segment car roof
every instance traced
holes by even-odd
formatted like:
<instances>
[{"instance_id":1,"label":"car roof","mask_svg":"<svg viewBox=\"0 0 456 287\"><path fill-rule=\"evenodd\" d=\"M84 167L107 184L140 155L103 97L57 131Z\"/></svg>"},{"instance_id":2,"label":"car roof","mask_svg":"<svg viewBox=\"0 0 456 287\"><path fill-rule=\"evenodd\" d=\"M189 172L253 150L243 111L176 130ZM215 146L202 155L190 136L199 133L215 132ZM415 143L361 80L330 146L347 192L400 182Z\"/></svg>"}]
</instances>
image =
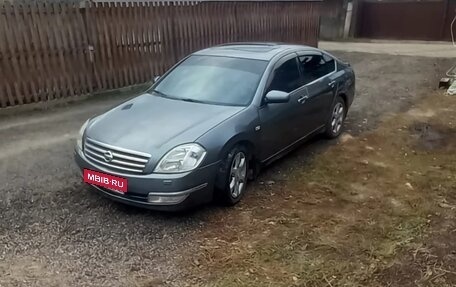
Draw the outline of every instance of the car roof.
<instances>
[{"instance_id":1,"label":"car roof","mask_svg":"<svg viewBox=\"0 0 456 287\"><path fill-rule=\"evenodd\" d=\"M221 56L242 58L251 59L264 60L269 61L275 56L286 52L301 51L320 51L313 47L302 45L287 44L281 43L257 42L242 42L240 43L232 43L224 44L212 47L195 52L194 55L200 55Z\"/></svg>"}]
</instances>

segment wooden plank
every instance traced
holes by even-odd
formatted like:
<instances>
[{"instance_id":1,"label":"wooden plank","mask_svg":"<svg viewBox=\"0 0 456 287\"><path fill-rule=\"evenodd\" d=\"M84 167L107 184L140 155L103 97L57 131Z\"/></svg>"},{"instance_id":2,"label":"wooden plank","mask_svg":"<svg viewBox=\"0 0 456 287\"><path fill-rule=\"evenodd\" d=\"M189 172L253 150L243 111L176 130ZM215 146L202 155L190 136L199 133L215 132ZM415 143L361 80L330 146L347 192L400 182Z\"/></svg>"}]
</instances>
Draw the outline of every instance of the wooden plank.
<instances>
[{"instance_id":1,"label":"wooden plank","mask_svg":"<svg viewBox=\"0 0 456 287\"><path fill-rule=\"evenodd\" d=\"M138 46L138 32L139 34L138 25L138 21L137 21L139 13L138 12L138 3L136 2L132 2L131 16L129 19L130 26L131 46L132 55L134 59L133 67L134 67L136 73L134 85L141 82L141 76L142 78L141 71L140 58Z\"/></svg>"},{"instance_id":2,"label":"wooden plank","mask_svg":"<svg viewBox=\"0 0 456 287\"><path fill-rule=\"evenodd\" d=\"M200 36L199 31L199 25L198 10L197 5L195 2L191 2L193 3L191 7L191 19L193 19L191 27L192 33L191 31L192 43L192 52L196 51L200 49L199 42L200 41L199 36Z\"/></svg>"},{"instance_id":3,"label":"wooden plank","mask_svg":"<svg viewBox=\"0 0 456 287\"><path fill-rule=\"evenodd\" d=\"M104 39L106 54L106 62L108 70L106 74L107 74L107 81L109 89L113 89L119 87L117 77L115 72L113 55L111 38L110 35L110 29L109 25L110 19L110 10L112 4L106 3L103 8L103 16L101 19L102 30L101 32Z\"/></svg>"},{"instance_id":4,"label":"wooden plank","mask_svg":"<svg viewBox=\"0 0 456 287\"><path fill-rule=\"evenodd\" d=\"M139 62L137 63L139 70L139 83L144 83L147 77L147 73L146 64L147 64L146 59L144 48L145 48L144 35L144 24L145 19L144 14L144 6L142 2L137 3L136 12L135 22L136 26L136 31L135 35L136 51L138 58Z\"/></svg>"},{"instance_id":5,"label":"wooden plank","mask_svg":"<svg viewBox=\"0 0 456 287\"><path fill-rule=\"evenodd\" d=\"M16 22L16 25L15 25L17 33L15 33L18 45L18 50L21 56L22 75L23 75L22 81L26 82L27 90L29 92L24 95L28 103L32 102L32 98L37 103L37 92L35 82L37 81L38 77L37 73L35 68L36 66L33 60L33 54L31 50L30 37L28 31L26 21L30 18L20 15L19 10L22 10L22 14L24 15L28 13L28 8L25 4L18 0L13 6L14 14Z\"/></svg>"},{"instance_id":6,"label":"wooden plank","mask_svg":"<svg viewBox=\"0 0 456 287\"><path fill-rule=\"evenodd\" d=\"M6 93L2 97L2 107L15 105L15 99L13 94L11 85L13 81L12 74L12 69L9 58L11 57L10 52L8 49L6 33L6 19L4 14L0 14L0 54L2 54L2 57L0 57L0 77L2 77L4 92ZM0 7L3 11L5 10L3 2Z\"/></svg>"},{"instance_id":7,"label":"wooden plank","mask_svg":"<svg viewBox=\"0 0 456 287\"><path fill-rule=\"evenodd\" d=\"M211 39L210 22L210 18L211 13L209 9L210 3L206 2L202 2L201 4L203 9L203 23L204 35L203 39L204 39L203 45L207 47L211 45Z\"/></svg>"},{"instance_id":8,"label":"wooden plank","mask_svg":"<svg viewBox=\"0 0 456 287\"><path fill-rule=\"evenodd\" d=\"M104 80L104 84L103 89L105 90L112 89L111 78L111 72L108 53L109 53L108 39L105 36L104 26L106 14L105 12L107 8L108 3L104 2L98 5L97 13L98 17L97 18L97 32L100 46L101 56L103 60L102 65L102 69Z\"/></svg>"},{"instance_id":9,"label":"wooden plank","mask_svg":"<svg viewBox=\"0 0 456 287\"><path fill-rule=\"evenodd\" d=\"M117 89L119 87L125 86L125 82L124 73L122 70L122 62L123 60L120 53L121 49L119 49L119 34L118 23L117 12L119 9L117 2L109 8L109 16L108 20L109 24L109 36L110 38L114 70L114 75L116 78L115 84Z\"/></svg>"},{"instance_id":10,"label":"wooden plank","mask_svg":"<svg viewBox=\"0 0 456 287\"><path fill-rule=\"evenodd\" d=\"M93 70L93 66L91 60L91 53L89 49L88 35L89 31L87 27L87 23L84 22L85 13L87 8L79 8L79 3L75 1L73 5L74 9L73 12L75 21L73 27L74 34L76 35L75 43L78 53L78 57L82 59L82 68L80 77L82 78L83 83L85 83L85 86L83 90L83 94L93 92L93 86L95 80Z\"/></svg>"},{"instance_id":11,"label":"wooden plank","mask_svg":"<svg viewBox=\"0 0 456 287\"><path fill-rule=\"evenodd\" d=\"M169 47L169 38L171 33L169 32L168 21L167 8L167 4L163 2L161 2L159 6L160 6L159 15L161 22L160 28L161 44L160 46L161 50L161 56L163 60L162 72L164 73L168 68L169 59L172 52L172 47Z\"/></svg>"},{"instance_id":12,"label":"wooden plank","mask_svg":"<svg viewBox=\"0 0 456 287\"><path fill-rule=\"evenodd\" d=\"M27 61L27 53L25 49L24 41L23 20L22 16L18 12L19 1L11 5L14 17L14 25L11 25L10 29L13 32L17 55L18 55L20 65L21 77L18 81L22 82L24 89L24 95L25 103L30 103L31 101L33 91L31 89L31 83L33 76L33 70L29 69Z\"/></svg>"},{"instance_id":13,"label":"wooden plank","mask_svg":"<svg viewBox=\"0 0 456 287\"><path fill-rule=\"evenodd\" d=\"M180 60L186 56L192 51L191 44L191 37L190 32L191 32L190 28L192 20L189 14L189 10L190 8L188 4L188 3L183 2L185 3L182 5L181 11L184 22L182 22L182 25L183 31L182 31L185 41L183 44L184 49L183 50L181 56L179 60Z\"/></svg>"},{"instance_id":14,"label":"wooden plank","mask_svg":"<svg viewBox=\"0 0 456 287\"><path fill-rule=\"evenodd\" d=\"M124 35L125 39L125 45L128 58L127 63L130 73L130 85L136 84L136 80L138 76L135 64L135 56L133 48L133 39L131 30L132 28L132 18L134 17L133 10L131 3L128 3L127 7L125 9L124 19L125 25Z\"/></svg>"},{"instance_id":15,"label":"wooden plank","mask_svg":"<svg viewBox=\"0 0 456 287\"><path fill-rule=\"evenodd\" d=\"M165 64L164 69L166 70L170 68L173 62L175 62L175 57L174 36L175 38L174 31L172 26L173 24L171 18L171 8L168 3L163 3L164 29L163 35L164 37L163 46L162 46L165 59Z\"/></svg>"},{"instance_id":16,"label":"wooden plank","mask_svg":"<svg viewBox=\"0 0 456 287\"><path fill-rule=\"evenodd\" d=\"M3 38L2 29L0 29L0 107L6 107L7 103L6 86L6 82L7 82L4 68L2 65L3 61L1 60L7 56L3 53L3 47L2 49L3 43ZM3 17L2 13L0 13L0 17ZM0 9L2 8L0 5ZM1 25L2 21L0 21Z\"/></svg>"},{"instance_id":17,"label":"wooden plank","mask_svg":"<svg viewBox=\"0 0 456 287\"><path fill-rule=\"evenodd\" d=\"M142 9L142 19L143 17L142 25L143 53L143 57L145 76L145 81L150 81L153 79L154 75L152 67L150 64L151 62L151 51L150 49L151 47L149 39L150 39L150 24L152 21L149 16L150 12L150 3L145 2L147 3L142 4L144 5Z\"/></svg>"},{"instance_id":18,"label":"wooden plank","mask_svg":"<svg viewBox=\"0 0 456 287\"><path fill-rule=\"evenodd\" d=\"M244 13L248 7L248 3L247 3L241 2L243 3L239 3L239 6L237 10L238 15L238 25L240 26L240 30L239 41L245 41L249 40L247 38L248 28L246 24L246 20L245 13Z\"/></svg>"},{"instance_id":19,"label":"wooden plank","mask_svg":"<svg viewBox=\"0 0 456 287\"><path fill-rule=\"evenodd\" d=\"M41 45L40 32L40 21L37 17L39 17L36 2L34 2L29 5L31 15L30 20L31 21L29 26L31 38L31 42L33 46L33 51L35 55L35 60L37 72L37 93L38 101L44 101L47 97L46 93L50 90L51 85L47 75L49 74L44 63L43 49Z\"/></svg>"},{"instance_id":20,"label":"wooden plank","mask_svg":"<svg viewBox=\"0 0 456 287\"><path fill-rule=\"evenodd\" d=\"M257 6L258 15L257 13L257 32L256 30L257 35L257 39L259 39L262 41L268 40L267 39L267 37L265 37L262 24L263 20L263 16L265 12L265 9L263 9L267 6L263 4L265 3L259 3L261 4Z\"/></svg>"},{"instance_id":21,"label":"wooden plank","mask_svg":"<svg viewBox=\"0 0 456 287\"><path fill-rule=\"evenodd\" d=\"M59 64L59 57L57 49L55 43L54 28L57 24L56 25L55 13L54 8L51 2L43 2L45 3L42 7L41 15L42 23L46 39L46 44L44 52L47 52L49 56L49 70L52 74L50 75L53 80L53 85L48 95L48 100L62 97L61 89L64 85L62 77L62 68Z\"/></svg>"},{"instance_id":22,"label":"wooden plank","mask_svg":"<svg viewBox=\"0 0 456 287\"><path fill-rule=\"evenodd\" d=\"M232 42L231 37L231 32L232 20L231 9L230 9L232 5L226 5L226 3L223 3L222 8L223 11L225 11L225 20L223 24L224 24L224 33L225 37L224 41L228 43L228 42Z\"/></svg>"},{"instance_id":23,"label":"wooden plank","mask_svg":"<svg viewBox=\"0 0 456 287\"><path fill-rule=\"evenodd\" d=\"M33 34L35 35L34 39L35 47L39 60L41 63L41 68L40 73L44 78L41 84L40 101L44 101L48 100L53 89L53 81L51 76L51 72L50 61L48 50L46 43L47 43L44 24L42 17L42 3L34 2L32 6L32 10L31 17L34 24L34 30Z\"/></svg>"},{"instance_id":24,"label":"wooden plank","mask_svg":"<svg viewBox=\"0 0 456 287\"><path fill-rule=\"evenodd\" d=\"M129 44L128 35L129 31L128 24L128 18L129 16L128 11L128 7L126 3L122 3L122 10L121 8L122 16L121 20L122 24L121 28L122 30L121 34L122 40L122 47L124 54L124 70L125 68L128 74L128 85L132 85L134 82L134 71L132 65L131 52L130 54L129 48Z\"/></svg>"},{"instance_id":25,"label":"wooden plank","mask_svg":"<svg viewBox=\"0 0 456 287\"><path fill-rule=\"evenodd\" d=\"M70 56L69 52L70 49L68 45L67 34L67 25L63 22L62 18L66 16L64 12L64 3L61 2L57 3L53 3L56 14L56 19L57 25L54 29L55 36L56 42L56 46L58 50L59 60L59 64L61 65L63 73L63 84L61 88L64 92L64 96L74 96L75 89L74 88L74 75L70 69L71 64L69 61Z\"/></svg>"},{"instance_id":26,"label":"wooden plank","mask_svg":"<svg viewBox=\"0 0 456 287\"><path fill-rule=\"evenodd\" d=\"M217 18L219 25L220 29L219 32L220 36L219 40L219 44L223 43L227 43L228 38L226 32L227 21L227 17L225 16L223 17L219 17ZM227 12L225 11L224 10L224 4L223 2L219 2L218 5L218 10L220 14L221 15L225 15L223 14Z\"/></svg>"},{"instance_id":27,"label":"wooden plank","mask_svg":"<svg viewBox=\"0 0 456 287\"><path fill-rule=\"evenodd\" d=\"M214 3L208 2L207 5L207 14L205 15L208 15L207 19L208 21L206 22L208 30L208 41L207 46L213 46L215 42L214 32L215 28L213 23L214 23L215 12L214 9Z\"/></svg>"},{"instance_id":28,"label":"wooden plank","mask_svg":"<svg viewBox=\"0 0 456 287\"><path fill-rule=\"evenodd\" d=\"M201 49L202 45L201 44L202 33L201 14L201 6L199 3L195 3L193 7L193 15L194 23L193 27L192 27L194 31L193 33L194 45L194 49L195 51Z\"/></svg>"},{"instance_id":29,"label":"wooden plank","mask_svg":"<svg viewBox=\"0 0 456 287\"><path fill-rule=\"evenodd\" d=\"M87 67L87 56L89 56L85 54L85 49L87 49L87 42L86 44L83 37L81 34L81 30L79 26L80 25L81 13L78 6L76 2L72 2L67 8L67 16L69 19L68 27L69 39L69 43L72 50L72 66L70 66L75 74L76 83L80 86L77 88L78 94L85 94L89 92L91 84L89 78L88 79L89 70ZM72 69L77 68L74 70Z\"/></svg>"},{"instance_id":30,"label":"wooden plank","mask_svg":"<svg viewBox=\"0 0 456 287\"><path fill-rule=\"evenodd\" d=\"M130 2L129 14L128 21L128 33L130 41L129 48L130 53L132 60L131 66L132 66L134 73L134 80L133 84L137 84L137 83L141 82L140 59L139 55L137 38L138 34L137 19L138 15L137 2Z\"/></svg>"},{"instance_id":31,"label":"wooden plank","mask_svg":"<svg viewBox=\"0 0 456 287\"><path fill-rule=\"evenodd\" d=\"M158 54L160 59L160 66L159 73L162 74L165 72L166 66L166 57L164 48L165 46L165 25L166 19L164 16L164 6L161 2L156 5L156 9L155 10L158 21L157 26L157 35L159 43L157 47Z\"/></svg>"},{"instance_id":32,"label":"wooden plank","mask_svg":"<svg viewBox=\"0 0 456 287\"><path fill-rule=\"evenodd\" d=\"M95 85L96 77L94 70L94 66L92 57L94 52L92 51L93 47L91 43L89 42L91 30L87 22L87 17L89 16L88 11L89 8L85 8L82 10L76 11L77 19L77 29L78 33L81 37L82 40L81 45L82 53L84 54L85 64L85 73L86 79L88 86L88 92L92 93ZM76 1L76 8L79 4Z\"/></svg>"},{"instance_id":33,"label":"wooden plank","mask_svg":"<svg viewBox=\"0 0 456 287\"><path fill-rule=\"evenodd\" d=\"M127 42L126 34L127 32L125 18L126 20L126 3L120 3L118 18L119 16L119 37L120 53L122 56L122 69L124 73L125 77L125 84L129 86L132 82L133 76L129 63L129 58Z\"/></svg>"},{"instance_id":34,"label":"wooden plank","mask_svg":"<svg viewBox=\"0 0 456 287\"><path fill-rule=\"evenodd\" d=\"M7 71L3 65L3 59L7 57L6 56L3 52L3 47L2 49L3 43L3 39L2 30L3 30L0 26L0 107L6 107L8 103L6 88L7 81L6 76ZM1 15L0 15L1 18L3 16ZM0 21L1 24L3 22L1 21Z\"/></svg>"},{"instance_id":35,"label":"wooden plank","mask_svg":"<svg viewBox=\"0 0 456 287\"><path fill-rule=\"evenodd\" d=\"M55 94L56 98L67 97L67 86L65 77L66 75L65 69L64 62L59 46L59 37L57 29L59 25L58 22L58 10L54 1L50 1L46 4L48 5L47 12L49 16L45 18L47 22L49 49L51 53L51 59L53 67L54 76L57 80L57 84L54 88L56 93Z\"/></svg>"},{"instance_id":36,"label":"wooden plank","mask_svg":"<svg viewBox=\"0 0 456 287\"><path fill-rule=\"evenodd\" d=\"M185 19L183 19L182 8L182 3L177 2L177 6L173 7L174 12L175 16L173 18L174 22L173 27L178 28L174 31L176 31L175 35L174 40L175 47L177 47L177 50L175 62L179 61L183 56L183 53L185 48L185 44L186 40L184 32L184 23Z\"/></svg>"},{"instance_id":37,"label":"wooden plank","mask_svg":"<svg viewBox=\"0 0 456 287\"><path fill-rule=\"evenodd\" d=\"M155 13L156 9L154 3L147 2L146 14L147 22L147 39L149 47L149 58L147 62L149 66L150 72L150 80L159 75L159 69L156 68L159 66L158 60L159 62L159 57L157 56L156 45L156 33L157 21Z\"/></svg>"},{"instance_id":38,"label":"wooden plank","mask_svg":"<svg viewBox=\"0 0 456 287\"><path fill-rule=\"evenodd\" d=\"M116 21L115 27L116 46L118 53L119 60L118 61L118 65L119 69L123 76L122 77L122 81L121 81L123 86L127 86L129 82L129 75L128 70L126 67L126 57L123 45L123 26L122 9L123 9L121 4L117 4L115 12L116 11L115 15Z\"/></svg>"},{"instance_id":39,"label":"wooden plank","mask_svg":"<svg viewBox=\"0 0 456 287\"><path fill-rule=\"evenodd\" d=\"M101 90L105 90L109 88L107 76L107 67L108 67L106 54L106 47L103 36L102 31L102 23L101 25L103 15L102 11L105 5L101 4L95 3L92 8L92 25L94 25L95 33L94 37L95 43L94 41L95 47L95 66L96 70L100 77L101 81L101 87L98 88Z\"/></svg>"},{"instance_id":40,"label":"wooden plank","mask_svg":"<svg viewBox=\"0 0 456 287\"><path fill-rule=\"evenodd\" d=\"M144 81L150 81L153 77L153 73L151 69L150 62L151 55L149 38L149 24L151 20L148 17L149 10L148 3L142 3L141 14L141 28L142 32L141 33L142 45L141 49L142 53L142 57L144 77Z\"/></svg>"},{"instance_id":41,"label":"wooden plank","mask_svg":"<svg viewBox=\"0 0 456 287\"><path fill-rule=\"evenodd\" d=\"M68 37L66 38L67 42L66 43L68 51L65 55L66 59L67 58L69 70L71 74L74 85L74 90L76 95L84 94L87 86L84 75L83 74L85 63L84 55L80 53L80 50L76 43L82 44L82 40L76 32L75 25L77 21L76 17L75 12L74 2L69 2L67 3L63 3L62 8L62 14L64 15L66 30L64 33L67 33Z\"/></svg>"},{"instance_id":42,"label":"wooden plank","mask_svg":"<svg viewBox=\"0 0 456 287\"><path fill-rule=\"evenodd\" d=\"M211 8L212 12L211 17L211 37L212 39L211 46L216 45L218 44L218 40L220 31L219 29L218 22L218 14L217 16L218 11L217 6L218 8L218 4L217 2L213 2L212 4L211 2Z\"/></svg>"},{"instance_id":43,"label":"wooden plank","mask_svg":"<svg viewBox=\"0 0 456 287\"><path fill-rule=\"evenodd\" d=\"M98 70L97 66L96 61L98 61L96 48L97 49L96 29L95 24L94 5L92 2L88 1L84 10L83 23L84 21L84 29L85 33L83 33L84 39L86 43L87 51L86 51L89 55L89 60L91 68L91 75L92 85L95 91L101 90L102 85L101 76Z\"/></svg>"},{"instance_id":44,"label":"wooden plank","mask_svg":"<svg viewBox=\"0 0 456 287\"><path fill-rule=\"evenodd\" d=\"M27 93L27 89L20 80L22 76L20 69L20 64L18 58L19 57L18 52L17 46L14 35L14 25L15 21L12 15L12 8L10 3L6 3L4 4L6 18L3 24L5 28L6 34L6 40L11 57L10 67L11 67L14 73L12 84L15 96L14 96L18 104L23 104L25 99L24 94Z\"/></svg>"},{"instance_id":45,"label":"wooden plank","mask_svg":"<svg viewBox=\"0 0 456 287\"><path fill-rule=\"evenodd\" d=\"M151 3L145 3L143 4L142 13L142 42L144 70L144 78L145 82L150 81L153 79L154 75L153 76L153 71L150 64L151 62L151 54L149 37L150 35L149 24L152 20L149 17L149 4Z\"/></svg>"},{"instance_id":46,"label":"wooden plank","mask_svg":"<svg viewBox=\"0 0 456 287\"><path fill-rule=\"evenodd\" d=\"M187 42L186 40L187 46L187 50L183 52L185 56L190 53L194 51L194 45L193 40L194 42L193 27L194 22L192 15L192 7L188 2L186 6L185 6L183 11L184 11L186 22L185 29L186 27Z\"/></svg>"}]
</instances>

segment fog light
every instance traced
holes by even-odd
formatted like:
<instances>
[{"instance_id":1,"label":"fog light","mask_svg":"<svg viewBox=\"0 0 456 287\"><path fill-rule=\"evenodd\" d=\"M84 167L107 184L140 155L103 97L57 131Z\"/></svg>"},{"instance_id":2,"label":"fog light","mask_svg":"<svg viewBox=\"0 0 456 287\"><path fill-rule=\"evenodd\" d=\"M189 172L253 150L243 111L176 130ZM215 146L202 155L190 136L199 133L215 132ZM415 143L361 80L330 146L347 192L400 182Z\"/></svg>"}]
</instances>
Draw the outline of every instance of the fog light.
<instances>
[{"instance_id":1,"label":"fog light","mask_svg":"<svg viewBox=\"0 0 456 287\"><path fill-rule=\"evenodd\" d=\"M165 205L170 204L176 204L180 203L185 200L188 196L188 194L180 195L165 196L159 195L155 195L151 193L148 196L148 202L150 203L157 204L161 204Z\"/></svg>"}]
</instances>

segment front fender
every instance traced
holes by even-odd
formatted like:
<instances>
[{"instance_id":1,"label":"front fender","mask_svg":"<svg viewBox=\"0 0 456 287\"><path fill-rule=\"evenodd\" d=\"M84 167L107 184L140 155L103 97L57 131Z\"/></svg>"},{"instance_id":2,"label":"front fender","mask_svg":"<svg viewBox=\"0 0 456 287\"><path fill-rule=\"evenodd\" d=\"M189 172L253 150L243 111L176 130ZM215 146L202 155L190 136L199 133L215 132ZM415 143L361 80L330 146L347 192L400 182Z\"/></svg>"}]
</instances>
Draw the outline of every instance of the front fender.
<instances>
[{"instance_id":1,"label":"front fender","mask_svg":"<svg viewBox=\"0 0 456 287\"><path fill-rule=\"evenodd\" d=\"M210 164L224 159L227 153L237 144L241 142L245 142L251 144L253 155L254 155L259 138L258 132L254 128L259 125L259 119L257 109L253 106L246 109L216 126L195 141L197 142L206 148L207 154L204 164Z\"/></svg>"}]
</instances>

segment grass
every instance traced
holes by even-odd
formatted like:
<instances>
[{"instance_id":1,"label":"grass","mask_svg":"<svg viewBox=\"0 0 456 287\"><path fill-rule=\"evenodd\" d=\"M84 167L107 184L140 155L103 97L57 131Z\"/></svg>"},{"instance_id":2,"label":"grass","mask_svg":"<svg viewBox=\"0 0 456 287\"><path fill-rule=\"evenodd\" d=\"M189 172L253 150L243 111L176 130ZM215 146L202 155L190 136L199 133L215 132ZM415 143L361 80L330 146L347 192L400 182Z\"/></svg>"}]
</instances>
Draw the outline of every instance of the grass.
<instances>
[{"instance_id":1,"label":"grass","mask_svg":"<svg viewBox=\"0 0 456 287\"><path fill-rule=\"evenodd\" d=\"M188 280L194 285L211 286L383 286L383 282L376 276L393 263L402 251L416 248L424 241L424 236L432 226L430 219L441 212L440 204L444 199L445 204L456 201L452 192L456 182L456 123L454 106L456 99L439 95L432 95L417 106L418 112L397 115L381 124L375 131L330 147L326 152L317 155L309 165L296 168L289 181L267 190L256 184L252 195L246 198L247 203L216 218L199 239L201 243L200 252L193 256L192 268L194 276ZM432 109L436 113L419 113L420 109L425 110ZM416 128L416 124L428 126L424 130Z\"/></svg>"}]
</instances>

